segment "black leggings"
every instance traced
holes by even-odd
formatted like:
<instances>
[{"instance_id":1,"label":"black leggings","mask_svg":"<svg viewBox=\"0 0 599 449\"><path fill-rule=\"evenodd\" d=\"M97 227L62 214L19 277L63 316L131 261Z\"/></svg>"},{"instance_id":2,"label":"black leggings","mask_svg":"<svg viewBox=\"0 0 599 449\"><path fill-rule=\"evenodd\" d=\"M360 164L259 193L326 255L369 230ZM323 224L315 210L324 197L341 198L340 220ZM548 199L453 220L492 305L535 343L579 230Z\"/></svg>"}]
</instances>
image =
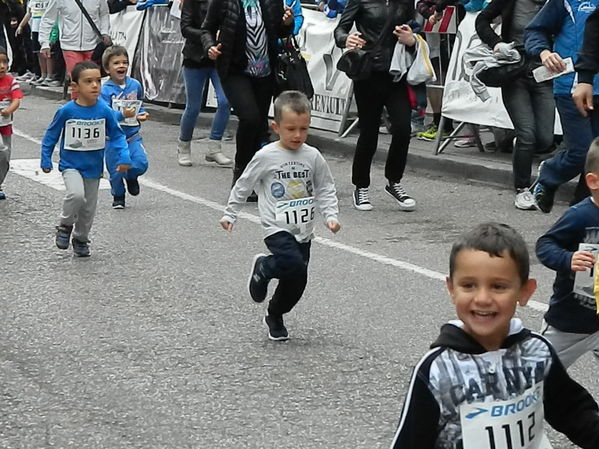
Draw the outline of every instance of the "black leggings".
<instances>
[{"instance_id":1,"label":"black leggings","mask_svg":"<svg viewBox=\"0 0 599 449\"><path fill-rule=\"evenodd\" d=\"M406 164L411 130L411 108L406 85L404 81L393 83L391 75L387 72L373 72L368 79L354 82L354 91L359 119L360 132L355 151L352 170L352 183L359 188L364 188L370 186L370 169L373 157L377 149L379 129L383 107L387 109L391 125L391 132L392 136L385 167L385 177L392 183L400 182L403 176Z\"/></svg>"},{"instance_id":2,"label":"black leggings","mask_svg":"<svg viewBox=\"0 0 599 449\"><path fill-rule=\"evenodd\" d=\"M263 144L268 142L268 113L272 97L274 84L272 75L264 78L254 78L244 74L231 74L225 79L221 79L223 89L228 100L239 120L236 137L235 171L241 174L254 155Z\"/></svg>"}]
</instances>

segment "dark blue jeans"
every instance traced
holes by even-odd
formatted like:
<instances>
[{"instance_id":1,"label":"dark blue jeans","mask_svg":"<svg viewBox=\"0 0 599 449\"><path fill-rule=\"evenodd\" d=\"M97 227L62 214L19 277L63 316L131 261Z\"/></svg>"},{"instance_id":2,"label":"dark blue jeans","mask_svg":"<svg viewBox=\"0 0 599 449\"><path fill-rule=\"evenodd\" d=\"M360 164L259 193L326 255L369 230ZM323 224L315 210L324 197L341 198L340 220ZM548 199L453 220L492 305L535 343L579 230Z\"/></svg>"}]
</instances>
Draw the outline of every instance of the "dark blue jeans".
<instances>
[{"instance_id":1,"label":"dark blue jeans","mask_svg":"<svg viewBox=\"0 0 599 449\"><path fill-rule=\"evenodd\" d=\"M552 146L554 135L555 105L551 82L537 83L531 76L525 75L506 86L502 88L502 98L506 109L514 127L517 139L512 158L514 185L515 189L527 188L531 186L531 173L533 157L536 150L544 151Z\"/></svg>"},{"instance_id":2,"label":"dark blue jeans","mask_svg":"<svg viewBox=\"0 0 599 449\"><path fill-rule=\"evenodd\" d=\"M589 112L587 117L581 116L576 107L570 95L556 95L555 99L563 130L565 150L560 152L550 159L546 160L543 166L542 175L538 180L542 185L550 189L554 189L583 173L586 155L593 139L599 135L599 96L594 97L594 110Z\"/></svg>"},{"instance_id":3,"label":"dark blue jeans","mask_svg":"<svg viewBox=\"0 0 599 449\"><path fill-rule=\"evenodd\" d=\"M282 231L265 238L265 243L272 254L266 258L262 266L263 275L269 279L279 279L278 285L269 303L268 310L269 315L280 316L291 311L303 294L307 281L307 271L310 255L311 242L299 243L292 234Z\"/></svg>"}]
</instances>

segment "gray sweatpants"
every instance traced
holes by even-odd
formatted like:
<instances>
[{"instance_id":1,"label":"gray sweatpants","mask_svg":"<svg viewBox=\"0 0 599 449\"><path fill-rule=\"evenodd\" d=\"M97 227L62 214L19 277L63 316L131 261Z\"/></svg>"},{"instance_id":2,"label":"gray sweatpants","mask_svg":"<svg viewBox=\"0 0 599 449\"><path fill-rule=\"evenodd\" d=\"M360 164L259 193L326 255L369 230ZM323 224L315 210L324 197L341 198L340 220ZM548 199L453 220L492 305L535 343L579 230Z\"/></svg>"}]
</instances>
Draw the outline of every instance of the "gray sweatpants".
<instances>
[{"instance_id":1,"label":"gray sweatpants","mask_svg":"<svg viewBox=\"0 0 599 449\"><path fill-rule=\"evenodd\" d=\"M11 154L12 140L12 135L1 135L3 144L0 148L0 188L4 181L9 170L9 166Z\"/></svg>"},{"instance_id":2,"label":"gray sweatpants","mask_svg":"<svg viewBox=\"0 0 599 449\"><path fill-rule=\"evenodd\" d=\"M66 189L66 193L63 203L63 211L60 220L60 224L67 226L74 226L72 237L80 241L87 242L90 229L92 225L96 210L100 178L84 178L79 171L72 169L67 169L62 172L63 179Z\"/></svg>"},{"instance_id":3,"label":"gray sweatpants","mask_svg":"<svg viewBox=\"0 0 599 449\"><path fill-rule=\"evenodd\" d=\"M599 360L599 331L592 334L584 334L564 332L552 327L543 320L541 334L550 341L557 353L563 365L567 368L583 355L590 352L594 355L596 360Z\"/></svg>"}]
</instances>

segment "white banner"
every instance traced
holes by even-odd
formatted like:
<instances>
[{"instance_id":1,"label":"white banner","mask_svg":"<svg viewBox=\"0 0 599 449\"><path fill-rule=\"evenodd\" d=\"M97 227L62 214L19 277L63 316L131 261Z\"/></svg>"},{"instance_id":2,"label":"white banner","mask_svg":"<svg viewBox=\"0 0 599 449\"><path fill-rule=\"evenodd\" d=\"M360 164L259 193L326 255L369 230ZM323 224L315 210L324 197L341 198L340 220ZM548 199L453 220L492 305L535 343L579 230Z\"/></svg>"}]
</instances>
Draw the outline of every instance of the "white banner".
<instances>
[{"instance_id":1,"label":"white banner","mask_svg":"<svg viewBox=\"0 0 599 449\"><path fill-rule=\"evenodd\" d=\"M442 112L444 116L460 122L464 122L488 126L513 129L511 121L503 104L500 88L489 88L490 99L483 102L476 96L465 76L463 61L463 54L467 49L482 44L475 31L475 21L478 14L468 12L459 26L450 61L444 89Z\"/></svg>"},{"instance_id":2,"label":"white banner","mask_svg":"<svg viewBox=\"0 0 599 449\"><path fill-rule=\"evenodd\" d=\"M129 56L129 69L128 74L130 75L133 64L133 60L140 36L144 17L145 11L139 11L133 6L128 6L126 9L116 14L110 14L110 35L114 44L122 46L126 48Z\"/></svg>"}]
</instances>

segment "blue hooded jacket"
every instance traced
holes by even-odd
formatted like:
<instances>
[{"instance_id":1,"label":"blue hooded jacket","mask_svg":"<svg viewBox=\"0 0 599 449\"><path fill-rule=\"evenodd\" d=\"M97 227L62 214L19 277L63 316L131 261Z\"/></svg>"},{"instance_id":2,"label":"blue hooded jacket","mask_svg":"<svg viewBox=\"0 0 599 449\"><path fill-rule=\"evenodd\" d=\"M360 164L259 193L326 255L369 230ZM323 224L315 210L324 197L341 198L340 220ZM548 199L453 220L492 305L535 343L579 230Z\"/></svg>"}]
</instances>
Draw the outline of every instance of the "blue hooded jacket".
<instances>
[{"instance_id":1,"label":"blue hooded jacket","mask_svg":"<svg viewBox=\"0 0 599 449\"><path fill-rule=\"evenodd\" d=\"M595 10L599 4L599 0L549 0L525 29L525 50L532 56L538 59L542 51L551 50L557 53L564 59L570 56L575 64L582 45L586 20ZM555 78L553 86L554 94L559 95L571 95L577 82L575 72ZM599 74L593 79L593 95L599 95Z\"/></svg>"}]
</instances>

